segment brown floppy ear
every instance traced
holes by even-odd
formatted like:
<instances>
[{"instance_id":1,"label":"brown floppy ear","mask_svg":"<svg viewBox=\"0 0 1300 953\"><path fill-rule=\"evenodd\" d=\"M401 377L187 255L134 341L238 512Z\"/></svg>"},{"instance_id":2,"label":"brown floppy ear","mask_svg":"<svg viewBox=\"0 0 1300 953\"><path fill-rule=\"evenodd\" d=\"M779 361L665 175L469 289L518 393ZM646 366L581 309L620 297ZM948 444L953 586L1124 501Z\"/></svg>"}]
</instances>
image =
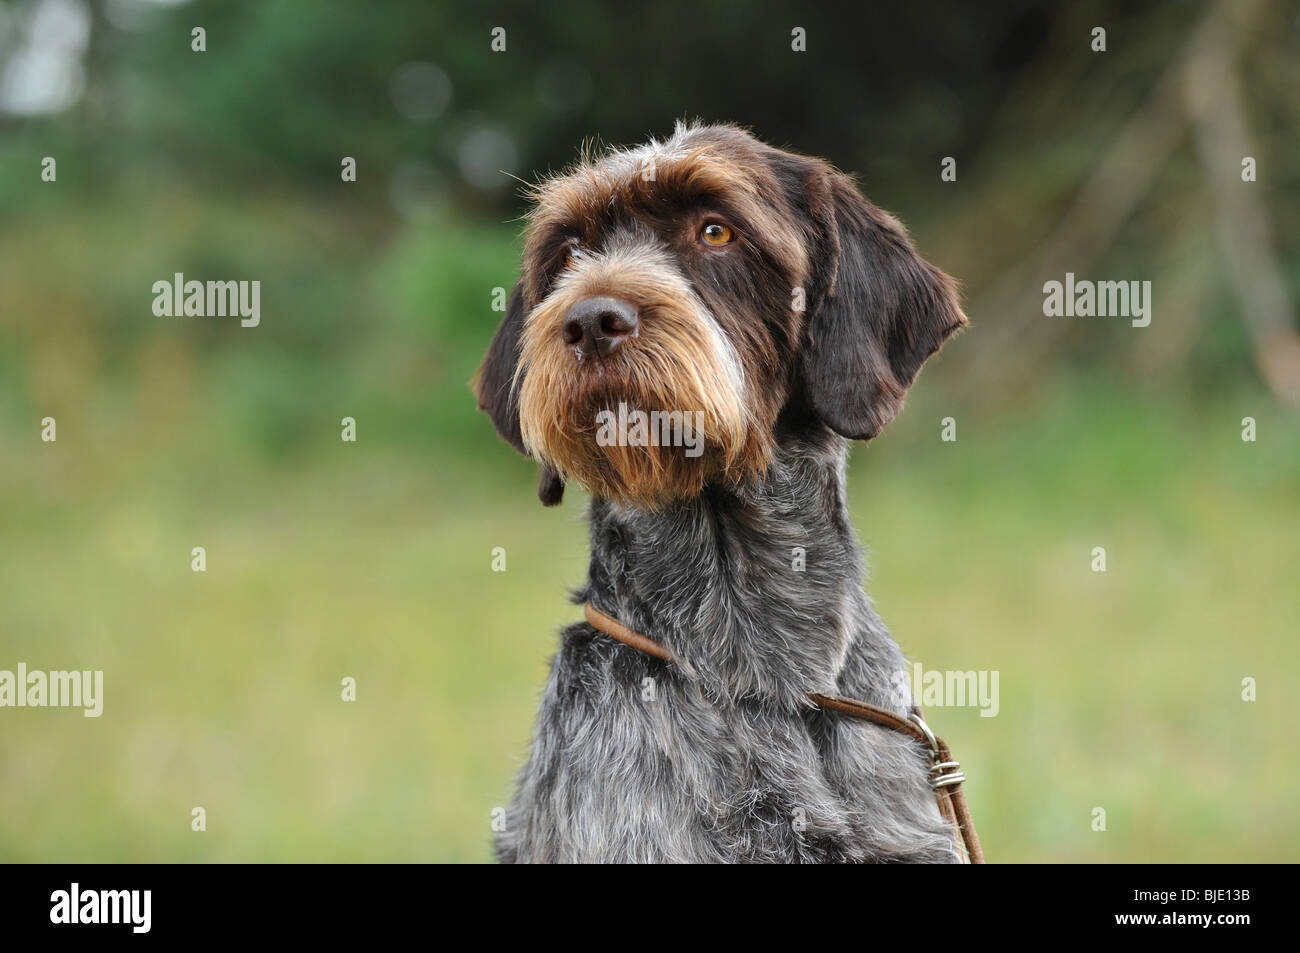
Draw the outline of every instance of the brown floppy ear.
<instances>
[{"instance_id":1,"label":"brown floppy ear","mask_svg":"<svg viewBox=\"0 0 1300 953\"><path fill-rule=\"evenodd\" d=\"M820 231L814 268L818 286L810 299L812 308L802 360L803 381L813 408L824 423L845 437L868 440L876 436L902 409L903 399L925 360L939 349L948 336L967 323L952 279L918 256L900 222L865 199L847 176L828 170L815 180L809 193L810 214Z\"/></svg>"},{"instance_id":2,"label":"brown floppy ear","mask_svg":"<svg viewBox=\"0 0 1300 953\"><path fill-rule=\"evenodd\" d=\"M494 336L487 353L475 376L473 383L479 409L487 413L501 436L522 454L529 455L521 436L518 396L520 380L516 380L515 374L519 361L520 337L526 312L522 281L516 283L509 298L506 315ZM561 502L564 486L562 479L548 464L540 463L538 496L544 505L552 506Z\"/></svg>"}]
</instances>

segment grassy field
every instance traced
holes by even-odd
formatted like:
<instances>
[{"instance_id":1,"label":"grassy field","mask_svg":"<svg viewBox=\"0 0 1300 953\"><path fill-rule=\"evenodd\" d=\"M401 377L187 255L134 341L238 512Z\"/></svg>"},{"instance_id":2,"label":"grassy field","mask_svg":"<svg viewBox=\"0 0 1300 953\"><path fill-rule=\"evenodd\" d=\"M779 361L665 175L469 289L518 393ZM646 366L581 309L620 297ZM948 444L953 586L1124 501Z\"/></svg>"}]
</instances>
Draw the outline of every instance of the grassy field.
<instances>
[{"instance_id":1,"label":"grassy field","mask_svg":"<svg viewBox=\"0 0 1300 953\"><path fill-rule=\"evenodd\" d=\"M578 616L564 595L586 568L581 493L553 512L535 503L532 467L496 439L465 386L498 317L484 308L491 288L513 280L511 227L358 228L346 206L207 204L165 190L139 206L132 240L121 241L122 207L69 207L0 237L0 448L0 668L103 669L104 716L54 709L0 709L0 861L487 861L490 811L508 797L559 625ZM872 554L871 595L907 653L929 669L998 670L1001 711L930 710L971 776L968 792L990 859L1000 861L1295 860L1300 846L1289 697L1300 673L1296 636L1300 609L1300 429L1265 398L1247 392L1191 407L1140 381L1052 374L1053 386L998 412L945 396L952 350L923 376L906 412L877 442L856 448L850 482L855 521ZM269 278L257 331L152 319L147 289L170 271ZM357 417L358 443L339 441L341 416ZM939 419L958 417L958 441L939 442ZM39 419L58 417L57 443L39 441ZM1257 417L1259 442L1242 443L1239 420ZM1107 548L1108 572L1091 572L1092 547ZM206 547L207 572L190 571L192 547ZM1258 680L1258 701L1240 700L1244 677ZM357 679L357 702L339 699L344 677ZM207 831L191 832L193 807L206 808ZM490 571L496 546L506 548L507 571ZM1106 810L1107 831L1090 829L1096 807Z\"/></svg>"},{"instance_id":2,"label":"grassy field","mask_svg":"<svg viewBox=\"0 0 1300 953\"><path fill-rule=\"evenodd\" d=\"M523 750L556 625L577 616L562 591L581 578L585 562L580 494L551 512L533 502L530 468L488 437L450 454L362 439L354 446L329 438L286 462L234 454L192 429L124 458L111 441L80 441L69 428L49 447L9 428L0 517L0 667L103 668L106 711L97 721L63 709L0 711L0 857L6 860L441 860L487 860L489 810L502 803ZM981 433L981 421L963 416L957 444L936 441L939 408L918 399L886 438L856 452L851 481L856 520L873 553L872 595L909 655L929 668L1000 670L1000 714L987 719L968 709L930 712L971 773L969 795L993 860L1294 860L1300 834L1291 804L1293 747L1285 701L1297 676L1297 443L1280 418L1261 416L1262 443L1241 444L1232 410L1215 423L1142 405L1135 394L1071 391L1045 395L1033 411ZM1092 546L1107 546L1108 573L1090 571ZM207 573L190 571L192 546L207 547ZM148 442L123 411L116 434ZM1259 701L1239 700L1244 676L1258 679ZM208 831L190 832L192 807L207 809ZM506 547L507 572L490 571L492 547ZM357 678L358 701L339 700L344 676ZM1107 810L1107 832L1089 829L1094 807Z\"/></svg>"}]
</instances>

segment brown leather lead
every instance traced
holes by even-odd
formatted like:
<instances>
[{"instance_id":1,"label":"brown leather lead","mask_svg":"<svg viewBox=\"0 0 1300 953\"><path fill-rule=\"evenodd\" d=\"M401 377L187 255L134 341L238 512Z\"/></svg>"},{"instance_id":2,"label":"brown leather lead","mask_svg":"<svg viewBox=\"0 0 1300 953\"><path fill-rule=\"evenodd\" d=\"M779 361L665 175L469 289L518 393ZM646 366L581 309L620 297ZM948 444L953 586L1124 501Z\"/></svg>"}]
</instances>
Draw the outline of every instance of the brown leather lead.
<instances>
[{"instance_id":1,"label":"brown leather lead","mask_svg":"<svg viewBox=\"0 0 1300 953\"><path fill-rule=\"evenodd\" d=\"M929 749L930 743L924 732L913 722L902 719L890 711L859 700L842 696L809 693L808 697L820 707L825 708L875 723L908 734Z\"/></svg>"},{"instance_id":2,"label":"brown leather lead","mask_svg":"<svg viewBox=\"0 0 1300 953\"><path fill-rule=\"evenodd\" d=\"M940 814L952 824L956 841L961 846L964 863L985 864L985 859L962 788L965 777L946 744L931 733L917 706L912 709L912 720L905 719L891 711L860 700L838 695L809 693L807 697L819 707L871 722L907 735L927 748L934 762L930 775ZM667 648L630 628L588 603L583 607L586 620L595 629L644 653L674 665L681 665Z\"/></svg>"},{"instance_id":3,"label":"brown leather lead","mask_svg":"<svg viewBox=\"0 0 1300 953\"><path fill-rule=\"evenodd\" d=\"M612 637L645 653L672 664L677 664L677 660L668 650L658 643L628 628L611 616L604 613L587 603L584 608L586 619L596 629Z\"/></svg>"}]
</instances>

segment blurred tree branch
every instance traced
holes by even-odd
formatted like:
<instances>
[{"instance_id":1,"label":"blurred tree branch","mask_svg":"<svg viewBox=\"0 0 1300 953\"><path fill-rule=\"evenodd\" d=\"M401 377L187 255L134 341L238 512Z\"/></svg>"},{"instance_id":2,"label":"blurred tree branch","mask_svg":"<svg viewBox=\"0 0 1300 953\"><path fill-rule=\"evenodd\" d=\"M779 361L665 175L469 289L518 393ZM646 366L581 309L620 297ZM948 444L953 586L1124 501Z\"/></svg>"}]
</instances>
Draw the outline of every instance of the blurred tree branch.
<instances>
[{"instance_id":1,"label":"blurred tree branch","mask_svg":"<svg viewBox=\"0 0 1300 953\"><path fill-rule=\"evenodd\" d=\"M986 339L973 357L967 386L987 397L991 390L1009 392L1028 379L1071 326L1062 320L1042 320L1042 277L1060 278L1064 272L1086 273L1105 253L1178 148L1189 128L1193 131L1204 178L1216 201L1216 237L1254 347L1258 371L1278 399L1300 405L1300 338L1295 330L1280 265L1271 249L1267 219L1253 185L1240 181L1240 161L1252 154L1233 65L1243 38L1257 28L1268 5L1260 0L1221 0L1208 6L1183 49L1160 78L1143 106L1128 120L1077 191L1069 207L1036 252L1012 266L971 304L972 316L991 315L997 320L979 323ZM1021 376L1007 370L1006 355L1015 353Z\"/></svg>"},{"instance_id":2,"label":"blurred tree branch","mask_svg":"<svg viewBox=\"0 0 1300 953\"><path fill-rule=\"evenodd\" d=\"M1253 342L1256 364L1275 397L1300 407L1300 337L1294 327L1281 267L1273 250L1267 217L1254 185L1242 182L1240 175L1242 158L1255 155L1243 116L1239 84L1233 63L1240 50L1241 40L1256 26L1263 4L1258 0L1233 4L1225 2L1216 10L1219 21L1235 21L1197 35L1198 42L1184 68L1184 100L1206 179L1214 196L1217 213L1215 235L1242 307L1242 316Z\"/></svg>"}]
</instances>

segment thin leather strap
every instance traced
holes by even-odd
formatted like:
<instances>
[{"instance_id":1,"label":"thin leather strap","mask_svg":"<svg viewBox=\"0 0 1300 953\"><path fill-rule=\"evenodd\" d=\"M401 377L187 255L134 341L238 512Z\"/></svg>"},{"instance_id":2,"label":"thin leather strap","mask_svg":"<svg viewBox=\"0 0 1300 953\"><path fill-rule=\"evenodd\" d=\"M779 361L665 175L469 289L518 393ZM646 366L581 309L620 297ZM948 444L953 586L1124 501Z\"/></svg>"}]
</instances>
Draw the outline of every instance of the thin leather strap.
<instances>
[{"instance_id":1,"label":"thin leather strap","mask_svg":"<svg viewBox=\"0 0 1300 953\"><path fill-rule=\"evenodd\" d=\"M645 653L672 664L677 664L677 661L670 651L658 643L630 629L614 618L604 613L587 603L584 608L586 619L597 630Z\"/></svg>"},{"instance_id":2,"label":"thin leather strap","mask_svg":"<svg viewBox=\"0 0 1300 953\"><path fill-rule=\"evenodd\" d=\"M929 748L929 740L915 722L901 718L893 712L856 699L844 696L809 693L807 697L820 707L836 711L850 716L873 722L877 724L909 735L917 741Z\"/></svg>"},{"instance_id":3,"label":"thin leather strap","mask_svg":"<svg viewBox=\"0 0 1300 953\"><path fill-rule=\"evenodd\" d=\"M949 786L935 787L936 792L947 791L953 812L952 820L959 833L958 841L964 846L967 856L967 862L973 864L984 864L985 860L980 841L964 793L963 785L959 782ZM956 764L946 743L936 737L939 764Z\"/></svg>"},{"instance_id":4,"label":"thin leather strap","mask_svg":"<svg viewBox=\"0 0 1300 953\"><path fill-rule=\"evenodd\" d=\"M930 732L918 707L913 707L913 720L906 719L889 710L846 696L809 693L807 697L819 707L864 720L907 735L925 747L931 753L934 763L930 776L940 814L952 824L956 841L961 847L965 863L984 864L985 860L975 827L962 788L965 778L945 743ZM659 643L629 628L613 617L587 603L584 607L585 620L595 629L633 648L670 664L681 665L671 652Z\"/></svg>"}]
</instances>

